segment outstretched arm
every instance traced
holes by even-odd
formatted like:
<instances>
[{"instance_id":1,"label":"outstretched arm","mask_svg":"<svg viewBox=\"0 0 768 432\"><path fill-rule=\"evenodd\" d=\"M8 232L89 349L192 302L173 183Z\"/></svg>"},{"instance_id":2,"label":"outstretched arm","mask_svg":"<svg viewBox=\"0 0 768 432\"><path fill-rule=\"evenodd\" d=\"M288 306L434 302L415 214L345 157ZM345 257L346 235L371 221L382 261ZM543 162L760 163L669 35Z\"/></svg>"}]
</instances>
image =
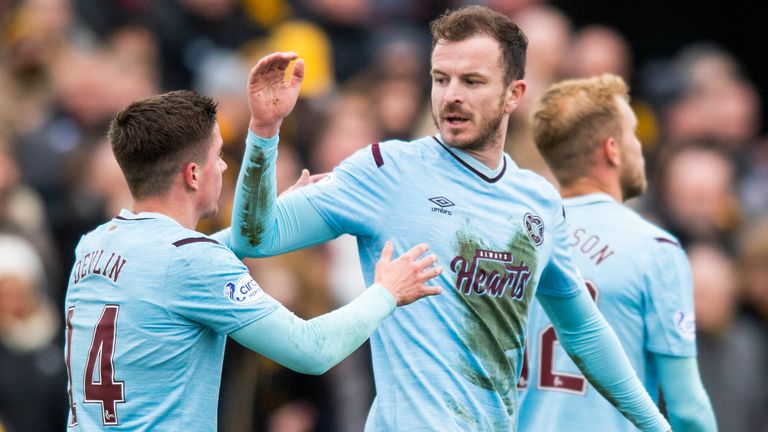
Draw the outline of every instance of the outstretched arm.
<instances>
[{"instance_id":1,"label":"outstretched arm","mask_svg":"<svg viewBox=\"0 0 768 432\"><path fill-rule=\"evenodd\" d=\"M538 293L537 298L553 324L560 343L584 375L597 390L641 431L669 431L670 427L659 411L642 385L625 354L617 337L595 305L585 288L576 295L569 297L560 297Z\"/></svg>"},{"instance_id":2,"label":"outstretched arm","mask_svg":"<svg viewBox=\"0 0 768 432\"><path fill-rule=\"evenodd\" d=\"M665 355L655 354L654 358L670 422L675 432L717 432L717 424L712 406L700 378L696 357L677 357Z\"/></svg>"},{"instance_id":3,"label":"outstretched arm","mask_svg":"<svg viewBox=\"0 0 768 432\"><path fill-rule=\"evenodd\" d=\"M297 100L304 71L303 61L294 53L278 53L264 56L250 71L248 86L249 105L251 114L245 154L237 182L230 237L226 242L239 257L256 257L273 255L320 243L338 236L301 193L290 193L277 200L275 165L277 158L278 132L283 120L293 109ZM291 62L295 62L293 68L288 72Z\"/></svg>"},{"instance_id":4,"label":"outstretched arm","mask_svg":"<svg viewBox=\"0 0 768 432\"><path fill-rule=\"evenodd\" d=\"M334 311L308 321L299 318L285 308L280 307L269 315L232 333L234 339L251 350L258 352L298 372L321 375L359 347L394 309L396 305L406 305L424 296L439 294L441 289L424 284L441 273L441 267L432 267L437 258L433 255L418 259L427 249L426 244L418 245L395 260L391 261L393 246L388 241L376 266L375 284L349 304Z\"/></svg>"}]
</instances>

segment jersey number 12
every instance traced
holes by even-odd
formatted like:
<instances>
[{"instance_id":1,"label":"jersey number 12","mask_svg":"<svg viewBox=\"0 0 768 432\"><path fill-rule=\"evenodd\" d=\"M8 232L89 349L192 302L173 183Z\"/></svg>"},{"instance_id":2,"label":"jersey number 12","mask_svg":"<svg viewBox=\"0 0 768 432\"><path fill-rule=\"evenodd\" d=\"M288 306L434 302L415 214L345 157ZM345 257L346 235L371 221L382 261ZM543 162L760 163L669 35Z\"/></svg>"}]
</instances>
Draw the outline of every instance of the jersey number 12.
<instances>
[{"instance_id":1,"label":"jersey number 12","mask_svg":"<svg viewBox=\"0 0 768 432\"><path fill-rule=\"evenodd\" d=\"M582 375L578 374L559 373L554 370L556 348L559 343L553 326L549 325L539 334L539 367L538 388L545 390L554 390L580 394L584 394L586 387L586 380ZM529 373L528 363L529 359L528 352L526 348L523 360L523 364L520 377L518 381L518 389L524 389L528 387ZM597 302L598 291L596 286L590 281L584 281L593 300Z\"/></svg>"}]
</instances>

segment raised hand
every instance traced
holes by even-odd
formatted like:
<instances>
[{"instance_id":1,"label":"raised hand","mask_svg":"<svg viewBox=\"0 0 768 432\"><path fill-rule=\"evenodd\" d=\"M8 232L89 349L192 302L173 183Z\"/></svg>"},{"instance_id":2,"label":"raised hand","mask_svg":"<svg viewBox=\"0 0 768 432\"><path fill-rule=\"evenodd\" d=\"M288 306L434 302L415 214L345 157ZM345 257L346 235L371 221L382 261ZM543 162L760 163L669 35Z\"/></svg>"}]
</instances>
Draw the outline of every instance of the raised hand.
<instances>
[{"instance_id":1,"label":"raised hand","mask_svg":"<svg viewBox=\"0 0 768 432\"><path fill-rule=\"evenodd\" d=\"M398 306L406 305L426 296L440 294L442 290L438 287L425 285L425 283L439 275L443 271L441 266L432 267L437 261L437 255L429 255L419 259L428 249L427 244L420 244L414 247L396 259L392 261L393 247L391 242L387 241L381 253L380 258L375 267L375 282L385 287L394 297Z\"/></svg>"},{"instance_id":2,"label":"raised hand","mask_svg":"<svg viewBox=\"0 0 768 432\"><path fill-rule=\"evenodd\" d=\"M292 52L275 52L260 59L250 72L247 88L251 118L249 127L252 132L264 138L270 138L278 133L282 121L293 109L297 101L300 87L304 77L304 64L297 54ZM293 60L295 63L289 77L286 77L286 71Z\"/></svg>"}]
</instances>

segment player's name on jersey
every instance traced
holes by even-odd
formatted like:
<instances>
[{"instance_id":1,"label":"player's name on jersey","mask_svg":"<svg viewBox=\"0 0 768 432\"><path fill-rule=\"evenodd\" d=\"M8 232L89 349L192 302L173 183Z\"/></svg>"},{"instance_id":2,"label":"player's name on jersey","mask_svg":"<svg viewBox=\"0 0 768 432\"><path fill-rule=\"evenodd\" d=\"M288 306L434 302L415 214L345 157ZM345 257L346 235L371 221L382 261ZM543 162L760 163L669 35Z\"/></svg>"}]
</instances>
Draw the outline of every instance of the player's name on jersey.
<instances>
[{"instance_id":1,"label":"player's name on jersey","mask_svg":"<svg viewBox=\"0 0 768 432\"><path fill-rule=\"evenodd\" d=\"M91 274L107 278L117 283L120 273L126 261L121 255L114 251L105 253L104 249L99 249L87 253L78 260L75 265L73 275L73 283L76 284Z\"/></svg>"},{"instance_id":2,"label":"player's name on jersey","mask_svg":"<svg viewBox=\"0 0 768 432\"><path fill-rule=\"evenodd\" d=\"M595 263L595 265L599 265L608 258L616 253L607 243L603 242L599 236L587 233L582 227L573 231L571 235L571 241L570 245L573 251L577 251L589 257L589 259Z\"/></svg>"}]
</instances>

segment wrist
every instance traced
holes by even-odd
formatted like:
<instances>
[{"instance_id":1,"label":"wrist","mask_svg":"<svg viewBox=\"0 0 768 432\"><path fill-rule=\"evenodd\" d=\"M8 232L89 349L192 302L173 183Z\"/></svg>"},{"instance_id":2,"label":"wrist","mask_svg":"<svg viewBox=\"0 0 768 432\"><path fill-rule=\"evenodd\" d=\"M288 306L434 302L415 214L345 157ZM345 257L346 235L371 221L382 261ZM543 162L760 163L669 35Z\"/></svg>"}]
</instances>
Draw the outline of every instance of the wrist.
<instances>
[{"instance_id":1,"label":"wrist","mask_svg":"<svg viewBox=\"0 0 768 432\"><path fill-rule=\"evenodd\" d=\"M281 121L270 125L260 125L255 122L252 117L249 124L249 131L258 137L265 139L270 139L278 135L279 129L281 125Z\"/></svg>"},{"instance_id":2,"label":"wrist","mask_svg":"<svg viewBox=\"0 0 768 432\"><path fill-rule=\"evenodd\" d=\"M249 129L247 134L246 141L247 146L253 146L260 149L267 149L272 147L276 147L279 141L279 136L280 135L276 134L268 138L263 137L258 135Z\"/></svg>"},{"instance_id":3,"label":"wrist","mask_svg":"<svg viewBox=\"0 0 768 432\"><path fill-rule=\"evenodd\" d=\"M391 292L387 288L380 284L381 283L376 282L368 288L368 292L374 292L374 294L381 297L385 299L391 308L395 308L397 305L397 300Z\"/></svg>"}]
</instances>

